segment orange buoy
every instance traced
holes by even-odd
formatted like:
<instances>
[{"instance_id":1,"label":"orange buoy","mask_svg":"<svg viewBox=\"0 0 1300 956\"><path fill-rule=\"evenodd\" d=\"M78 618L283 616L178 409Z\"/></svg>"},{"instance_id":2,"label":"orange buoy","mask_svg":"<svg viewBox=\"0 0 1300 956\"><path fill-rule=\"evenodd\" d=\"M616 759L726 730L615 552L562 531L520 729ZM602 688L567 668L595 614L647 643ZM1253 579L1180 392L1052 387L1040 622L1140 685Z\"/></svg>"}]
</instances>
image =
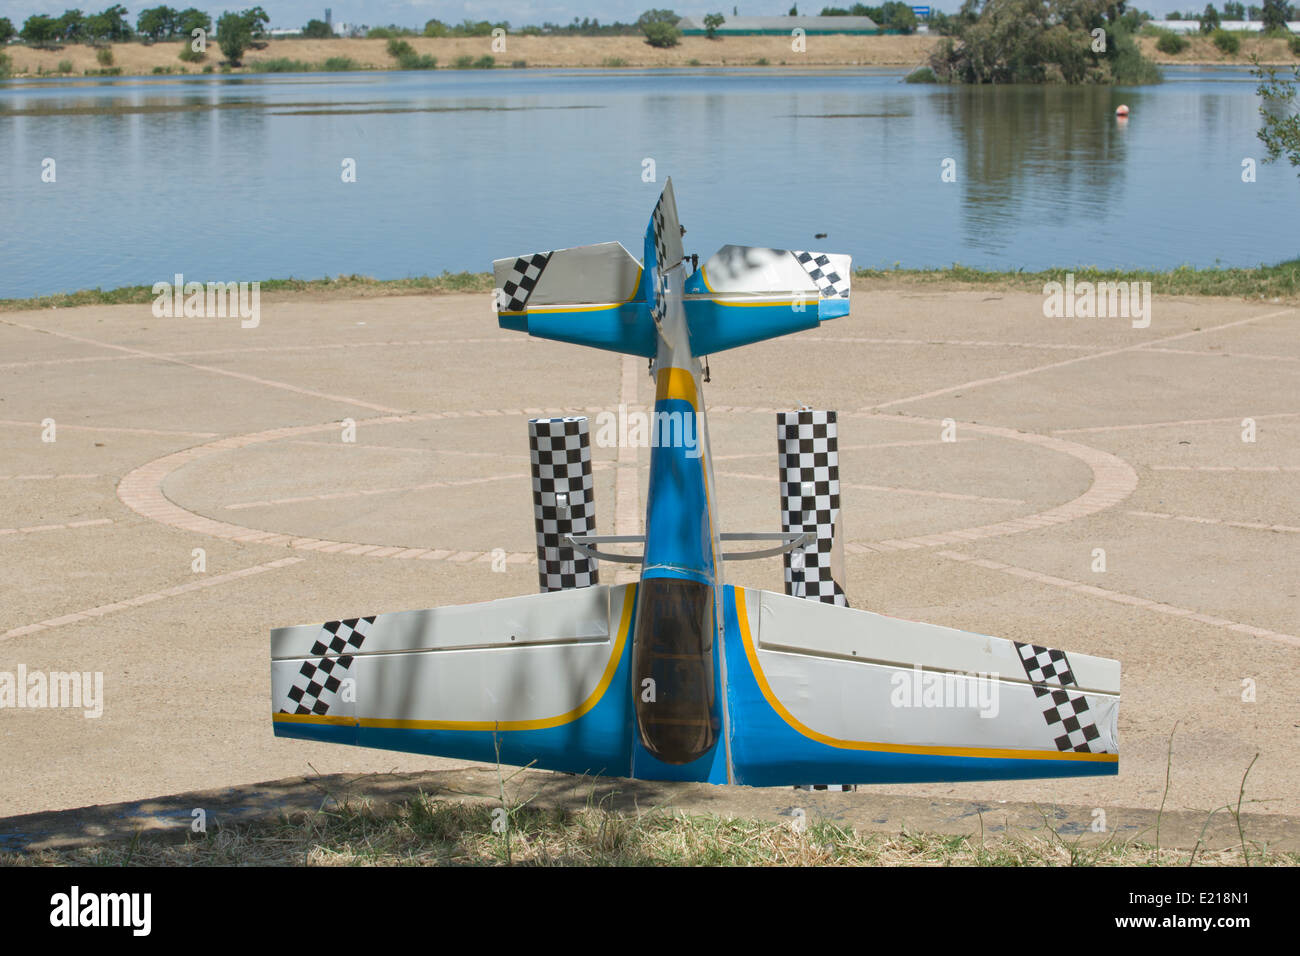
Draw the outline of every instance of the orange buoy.
<instances>
[{"instance_id":1,"label":"orange buoy","mask_svg":"<svg viewBox=\"0 0 1300 956\"><path fill-rule=\"evenodd\" d=\"M1121 104L1116 109L1116 115L1122 117L1127 117L1130 111L1128 105Z\"/></svg>"}]
</instances>

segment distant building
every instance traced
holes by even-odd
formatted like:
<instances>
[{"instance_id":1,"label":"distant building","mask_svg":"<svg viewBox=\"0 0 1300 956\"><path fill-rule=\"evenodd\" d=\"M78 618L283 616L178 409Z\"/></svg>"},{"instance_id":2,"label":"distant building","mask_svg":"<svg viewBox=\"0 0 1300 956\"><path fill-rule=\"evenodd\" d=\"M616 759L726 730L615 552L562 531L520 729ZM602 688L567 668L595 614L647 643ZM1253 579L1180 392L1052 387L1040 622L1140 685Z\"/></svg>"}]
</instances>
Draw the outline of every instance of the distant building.
<instances>
[{"instance_id":1,"label":"distant building","mask_svg":"<svg viewBox=\"0 0 1300 956\"><path fill-rule=\"evenodd\" d=\"M1195 34L1200 32L1200 21L1195 18L1178 20L1152 20L1147 23L1151 27L1184 34ZM1263 24L1260 20L1250 21L1232 21L1224 20L1220 25L1223 30L1230 31L1262 32ZM1300 21L1292 21L1287 24L1288 28L1292 34L1300 33Z\"/></svg>"},{"instance_id":2,"label":"distant building","mask_svg":"<svg viewBox=\"0 0 1300 956\"><path fill-rule=\"evenodd\" d=\"M853 34L865 35L883 33L882 29L869 17L861 16L726 16L722 25L716 29L715 34L721 36L766 35L780 35L789 36L795 28L803 29L806 35ZM702 17L688 16L680 19L677 24L679 30L686 36L703 36L707 34Z\"/></svg>"}]
</instances>

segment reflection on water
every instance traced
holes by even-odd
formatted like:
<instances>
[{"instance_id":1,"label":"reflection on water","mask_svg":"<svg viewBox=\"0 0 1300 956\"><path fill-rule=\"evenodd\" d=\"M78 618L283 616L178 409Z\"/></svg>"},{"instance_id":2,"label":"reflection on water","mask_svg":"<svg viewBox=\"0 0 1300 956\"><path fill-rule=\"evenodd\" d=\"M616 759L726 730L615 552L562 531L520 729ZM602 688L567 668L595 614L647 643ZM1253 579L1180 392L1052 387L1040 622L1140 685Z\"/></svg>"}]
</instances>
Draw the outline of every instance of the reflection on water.
<instances>
[{"instance_id":1,"label":"reflection on water","mask_svg":"<svg viewBox=\"0 0 1300 956\"><path fill-rule=\"evenodd\" d=\"M1261 157L1254 80L1243 70L1172 68L1160 87L912 87L888 70L497 71L43 81L0 83L0 297L160 281L180 272L213 281L357 273L388 277L488 268L492 258L613 238L639 253L641 231L664 177L673 175L690 251L706 256L727 242L850 252L859 265L934 266L955 262L984 267L1251 265L1299 255L1300 182L1286 165L1259 166L1257 183L1241 183L1241 160ZM57 182L41 182L42 159L56 160ZM356 162L356 183L343 183L342 163ZM1124 126L1113 115L1119 102L1133 109ZM956 181L940 178L948 159ZM642 181L651 160L657 182Z\"/></svg>"}]
</instances>

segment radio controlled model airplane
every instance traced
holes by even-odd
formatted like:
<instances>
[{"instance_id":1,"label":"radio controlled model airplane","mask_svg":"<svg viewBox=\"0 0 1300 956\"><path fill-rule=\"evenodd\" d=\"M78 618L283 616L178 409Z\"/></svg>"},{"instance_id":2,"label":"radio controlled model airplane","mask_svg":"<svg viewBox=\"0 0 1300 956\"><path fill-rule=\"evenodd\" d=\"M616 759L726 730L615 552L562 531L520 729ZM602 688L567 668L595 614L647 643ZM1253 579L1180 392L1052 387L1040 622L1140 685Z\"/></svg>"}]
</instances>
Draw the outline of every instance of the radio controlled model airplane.
<instances>
[{"instance_id":1,"label":"radio controlled model airplane","mask_svg":"<svg viewBox=\"0 0 1300 956\"><path fill-rule=\"evenodd\" d=\"M469 605L397 612L271 631L273 723L276 735L465 759L638 779L795 786L1053 777L1118 773L1119 662L884 616L848 607L844 588L835 412L803 409L777 416L783 530L769 533L721 533L701 388L702 356L807 329L849 313L849 256L727 245L697 269L686 255L670 180L646 228L642 263L616 241L500 260L494 263L499 326L531 335L648 358L657 389L644 536L596 536L589 435L586 418L538 419L529 423L541 593ZM726 584L723 573L728 561L784 554L785 594ZM601 560L640 564L638 583L599 583ZM766 541L773 545L739 553L723 550L732 541ZM637 554L606 550L605 545L640 547Z\"/></svg>"}]
</instances>

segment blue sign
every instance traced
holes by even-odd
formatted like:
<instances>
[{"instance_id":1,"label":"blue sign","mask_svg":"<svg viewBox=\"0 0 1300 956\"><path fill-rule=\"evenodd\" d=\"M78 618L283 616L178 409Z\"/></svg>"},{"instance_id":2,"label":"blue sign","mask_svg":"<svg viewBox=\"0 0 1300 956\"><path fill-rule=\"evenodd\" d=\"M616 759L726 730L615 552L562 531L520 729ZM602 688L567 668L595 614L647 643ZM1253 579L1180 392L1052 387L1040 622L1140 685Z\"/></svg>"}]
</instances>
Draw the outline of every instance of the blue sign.
<instances>
[{"instance_id":1,"label":"blue sign","mask_svg":"<svg viewBox=\"0 0 1300 956\"><path fill-rule=\"evenodd\" d=\"M928 18L931 12L931 6L912 6L911 9L916 16Z\"/></svg>"}]
</instances>

